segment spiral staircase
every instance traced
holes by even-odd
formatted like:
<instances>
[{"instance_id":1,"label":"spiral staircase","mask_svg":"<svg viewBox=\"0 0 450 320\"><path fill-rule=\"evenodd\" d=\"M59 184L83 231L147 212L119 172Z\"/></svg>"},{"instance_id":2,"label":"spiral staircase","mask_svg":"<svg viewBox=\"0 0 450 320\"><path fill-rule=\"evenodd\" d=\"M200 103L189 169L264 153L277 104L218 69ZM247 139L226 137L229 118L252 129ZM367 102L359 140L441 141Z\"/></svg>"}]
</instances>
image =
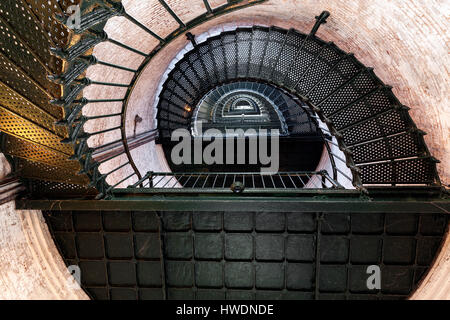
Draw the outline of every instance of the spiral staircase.
<instances>
[{"instance_id":1,"label":"spiral staircase","mask_svg":"<svg viewBox=\"0 0 450 320\"><path fill-rule=\"evenodd\" d=\"M431 263L447 227L448 204L436 170L436 163L423 140L424 132L417 128L405 107L370 68L363 65L352 55L317 37L316 33L329 16L327 11L318 16L310 32L266 26L239 27L198 42L189 30L218 16L265 2L260 0L228 1L216 8L204 0L204 14L184 22L171 7L171 0L157 2L180 26L164 38L133 17L119 0L3 0L0 4L0 110L1 150L9 159L17 176L26 188L17 202L18 207L45 210L48 224L66 263L79 265L86 277L82 285L92 297L101 299L142 298L239 298L404 298L412 292ZM195 134L198 120L207 128L254 128L277 129L286 148L280 153L283 159L294 159L294 169L255 182L255 174L228 169L216 174L207 168L171 167L173 172L156 173L139 170L131 153L133 147L154 141L170 152L172 132L183 127ZM173 40L186 35L191 48L175 64L164 81L157 100L156 128L139 136L130 136L126 127L131 95L144 70ZM159 42L151 52L144 52L113 39L103 30L108 20L117 16L123 17ZM137 70L95 58L93 52L95 47L105 41L144 58ZM134 75L129 83L111 83L94 81L86 77L87 68L95 65L126 71ZM358 281L364 278L363 265L382 264L384 289L374 293L362 288ZM125 88L123 98L85 98L83 91L90 86ZM114 118L120 124L92 132L84 129L86 124ZM70 29L69 7L76 5L81 9L81 24ZM119 113L112 108L100 108L93 114L84 112L87 106L121 104ZM248 188L237 195L229 188L239 180ZM103 172L100 167L119 157L127 159ZM103 139L106 143L94 143L93 138L114 132L116 139ZM300 153L309 155L310 163L301 160ZM391 282L398 277L402 279L400 285Z\"/></svg>"}]
</instances>

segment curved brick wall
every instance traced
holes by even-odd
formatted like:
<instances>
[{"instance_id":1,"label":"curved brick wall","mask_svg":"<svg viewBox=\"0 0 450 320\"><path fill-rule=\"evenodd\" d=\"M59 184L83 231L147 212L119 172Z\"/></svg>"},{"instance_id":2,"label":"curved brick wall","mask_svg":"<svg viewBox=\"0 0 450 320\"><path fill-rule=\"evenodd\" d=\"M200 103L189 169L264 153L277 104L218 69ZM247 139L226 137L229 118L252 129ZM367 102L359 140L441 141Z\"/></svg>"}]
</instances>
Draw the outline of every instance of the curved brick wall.
<instances>
[{"instance_id":1,"label":"curved brick wall","mask_svg":"<svg viewBox=\"0 0 450 320\"><path fill-rule=\"evenodd\" d=\"M87 299L87 296L79 286L71 287L70 274L57 250L42 214L40 211L15 211L14 202L10 202L0 206L0 300L30 299L34 300L49 299ZM0 180L10 172L10 167L4 156L0 152Z\"/></svg>"}]
</instances>

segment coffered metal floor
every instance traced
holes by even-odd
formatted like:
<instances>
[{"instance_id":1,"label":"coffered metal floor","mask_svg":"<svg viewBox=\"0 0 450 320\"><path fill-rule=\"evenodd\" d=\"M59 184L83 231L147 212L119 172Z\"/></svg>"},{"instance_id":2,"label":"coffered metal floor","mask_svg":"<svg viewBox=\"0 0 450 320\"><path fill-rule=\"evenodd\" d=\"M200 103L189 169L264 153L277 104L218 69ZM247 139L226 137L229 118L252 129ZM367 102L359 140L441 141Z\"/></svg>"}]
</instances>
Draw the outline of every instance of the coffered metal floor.
<instances>
[{"instance_id":1,"label":"coffered metal floor","mask_svg":"<svg viewBox=\"0 0 450 320\"><path fill-rule=\"evenodd\" d=\"M428 269L440 245L448 223L448 218L445 214L357 213L240 212L127 212L52 211L44 214L60 251L67 265L80 265L82 286L93 299L385 299L404 299L410 295ZM368 265L379 265L381 269L381 290L369 290L365 284L369 276L366 272Z\"/></svg>"}]
</instances>

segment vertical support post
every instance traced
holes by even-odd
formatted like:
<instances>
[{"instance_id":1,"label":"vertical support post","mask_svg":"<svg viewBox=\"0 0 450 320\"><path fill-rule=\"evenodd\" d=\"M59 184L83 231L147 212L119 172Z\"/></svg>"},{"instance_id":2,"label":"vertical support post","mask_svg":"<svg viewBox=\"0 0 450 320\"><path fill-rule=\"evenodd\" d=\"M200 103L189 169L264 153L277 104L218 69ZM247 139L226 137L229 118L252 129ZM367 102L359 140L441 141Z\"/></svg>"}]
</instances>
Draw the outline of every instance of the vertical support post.
<instances>
[{"instance_id":1,"label":"vertical support post","mask_svg":"<svg viewBox=\"0 0 450 320\"><path fill-rule=\"evenodd\" d=\"M315 24L310 33L310 36L315 36L315 35L322 24L325 24L327 19L330 15L330 12L326 11L323 11L320 15L315 17L316 21L317 20Z\"/></svg>"},{"instance_id":2,"label":"vertical support post","mask_svg":"<svg viewBox=\"0 0 450 320\"><path fill-rule=\"evenodd\" d=\"M208 13L210 14L212 13L212 9L210 5L208 0L203 0L205 7L206 8Z\"/></svg>"},{"instance_id":3,"label":"vertical support post","mask_svg":"<svg viewBox=\"0 0 450 320\"><path fill-rule=\"evenodd\" d=\"M169 13L180 26L180 27L184 28L187 26L184 23L170 7L166 2L165 0L159 0L159 1L161 4Z\"/></svg>"},{"instance_id":4,"label":"vertical support post","mask_svg":"<svg viewBox=\"0 0 450 320\"><path fill-rule=\"evenodd\" d=\"M149 172L150 176L149 174L149 188L153 188L154 187L153 178L154 174L153 172Z\"/></svg>"},{"instance_id":5,"label":"vertical support post","mask_svg":"<svg viewBox=\"0 0 450 320\"><path fill-rule=\"evenodd\" d=\"M195 49L197 47L197 43L195 39L195 34L194 36L191 32L187 32L189 33L186 33L186 37L192 44Z\"/></svg>"}]
</instances>

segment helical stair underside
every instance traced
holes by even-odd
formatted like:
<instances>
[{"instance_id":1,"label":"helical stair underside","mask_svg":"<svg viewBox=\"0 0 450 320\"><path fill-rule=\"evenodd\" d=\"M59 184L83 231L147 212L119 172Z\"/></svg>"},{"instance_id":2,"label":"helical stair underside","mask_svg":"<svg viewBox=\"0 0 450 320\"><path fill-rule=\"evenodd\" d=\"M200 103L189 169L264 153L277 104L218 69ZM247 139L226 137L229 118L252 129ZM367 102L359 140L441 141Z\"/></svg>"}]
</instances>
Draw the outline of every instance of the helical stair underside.
<instances>
[{"instance_id":1,"label":"helical stair underside","mask_svg":"<svg viewBox=\"0 0 450 320\"><path fill-rule=\"evenodd\" d=\"M235 121L240 121L242 126L255 124L255 128L278 129L280 135L288 135L288 130L292 131L295 121L291 121L292 116L286 119L281 113L281 110L285 110L289 108L288 103L290 99L283 95L280 91L273 87L261 83L251 82L242 82L222 85L209 92L199 103L195 111L195 115L191 116L191 128L195 126L195 122L201 121L208 126L215 124L226 129L227 124L230 128ZM310 131L314 130L308 124L310 123L307 111L300 108L298 116L304 116L303 123Z\"/></svg>"},{"instance_id":2,"label":"helical stair underside","mask_svg":"<svg viewBox=\"0 0 450 320\"><path fill-rule=\"evenodd\" d=\"M14 157L15 166L30 183L31 190L40 194L95 195L99 198L104 197L116 187L130 185L142 178L130 155L125 128L125 121L128 98L141 72L156 53L163 49L166 43L191 27L218 14L257 3L257 1L234 1L216 9L207 8L207 15L187 24L178 19L181 27L164 39L127 14L120 1L59 1L5 0L0 4L2 41L1 106L2 117L1 130L6 133L3 143L5 153ZM269 28L256 26L223 33L198 44L179 61L169 75L160 95L157 118L160 137L166 137L172 130L190 125L193 108L208 92L223 84L249 80L275 86L298 101L308 105L326 126L327 130L345 156L345 163L351 171L353 186L361 189L368 185L439 185L435 160L430 154L423 140L423 132L416 127L408 114L408 108L402 105L387 86L368 68L337 47L316 37L315 33L327 17L326 13L317 18L316 24L310 34L273 27ZM118 15L124 16L158 40L160 44L151 53L144 53L109 38L103 28L108 19ZM96 44L106 41L146 57L138 71L97 60L91 53ZM129 84L99 83L85 78L86 69L94 63L134 72L134 77ZM115 86L128 88L123 99L87 99L83 97L83 89L91 85ZM122 112L108 113L101 109L96 115L83 116L83 107L99 103L123 103ZM86 123L110 117L120 118L120 125L95 132L84 132L83 127ZM76 29L69 29L63 24L68 22L67 7L75 4L81 4L82 24ZM120 131L121 139L101 145L90 146L90 137ZM123 154L127 154L128 162L108 172L99 172L99 166ZM291 107L282 111L284 117L288 117L292 126L299 107ZM123 176L112 185L106 182L108 175L131 171L131 175ZM162 2L169 13L177 17L166 3ZM116 147L115 154L104 151Z\"/></svg>"}]
</instances>

